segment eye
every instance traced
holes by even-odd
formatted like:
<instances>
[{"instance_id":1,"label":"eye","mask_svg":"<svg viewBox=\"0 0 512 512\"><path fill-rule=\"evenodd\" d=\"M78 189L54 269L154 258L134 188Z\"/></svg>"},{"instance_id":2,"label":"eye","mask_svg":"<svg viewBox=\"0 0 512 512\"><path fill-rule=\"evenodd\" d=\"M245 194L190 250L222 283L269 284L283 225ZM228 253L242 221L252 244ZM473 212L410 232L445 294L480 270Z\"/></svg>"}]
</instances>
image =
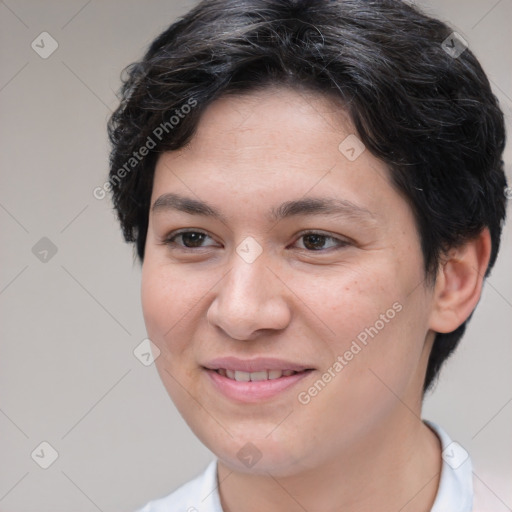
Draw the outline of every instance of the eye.
<instances>
[{"instance_id":1,"label":"eye","mask_svg":"<svg viewBox=\"0 0 512 512\"><path fill-rule=\"evenodd\" d=\"M173 232L163 241L167 245L185 249L195 249L215 246L216 242L205 232L194 230L182 230L184 231ZM349 242L327 234L319 232L305 232L300 235L295 244L299 244L298 248L311 252L318 252L330 249L341 248L349 245ZM210 239L211 243L205 243Z\"/></svg>"},{"instance_id":2,"label":"eye","mask_svg":"<svg viewBox=\"0 0 512 512\"><path fill-rule=\"evenodd\" d=\"M203 245L203 242L208 239L213 240L208 234L200 231L185 230L178 232L173 233L168 237L166 238L165 242L167 245L176 246L188 249L191 249L205 247L209 247L216 244Z\"/></svg>"},{"instance_id":3,"label":"eye","mask_svg":"<svg viewBox=\"0 0 512 512\"><path fill-rule=\"evenodd\" d=\"M340 248L349 245L349 242L343 240L323 233L315 232L308 232L300 235L299 239L296 243L300 240L304 240L302 243L303 247L299 247L300 249L304 249L308 251L320 251L328 249L336 248Z\"/></svg>"}]
</instances>

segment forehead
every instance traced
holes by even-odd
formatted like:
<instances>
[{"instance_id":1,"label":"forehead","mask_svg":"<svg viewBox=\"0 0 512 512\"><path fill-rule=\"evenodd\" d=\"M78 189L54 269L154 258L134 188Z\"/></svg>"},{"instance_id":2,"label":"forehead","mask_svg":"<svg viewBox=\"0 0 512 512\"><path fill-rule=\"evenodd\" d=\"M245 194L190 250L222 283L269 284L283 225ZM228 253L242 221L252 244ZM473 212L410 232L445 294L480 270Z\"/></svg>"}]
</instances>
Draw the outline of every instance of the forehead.
<instances>
[{"instance_id":1,"label":"forehead","mask_svg":"<svg viewBox=\"0 0 512 512\"><path fill-rule=\"evenodd\" d=\"M219 210L230 205L224 204L227 195L231 204L237 202L247 208L251 199L258 198L259 204L277 204L307 196L337 197L376 212L397 207L402 199L391 184L388 167L364 148L347 113L340 102L317 92L279 87L271 87L241 95L225 95L208 106L203 113L193 137L185 147L162 154L157 163L154 184L152 203L162 194L177 191L190 196L219 198Z\"/></svg>"},{"instance_id":2,"label":"forehead","mask_svg":"<svg viewBox=\"0 0 512 512\"><path fill-rule=\"evenodd\" d=\"M242 94L226 94L208 105L199 119L195 133L187 145L177 150L164 153L157 163L157 169L180 169L184 164L192 168L194 163L201 163L193 171L207 173L213 176L213 171L222 167L225 177L233 170L241 177L242 173L252 171L262 174L270 172L282 174L290 170L308 167L312 171L332 168L340 158L340 144L349 137L357 139L356 131L349 116L339 101L317 92L281 86L270 87ZM363 156L366 162L384 172L387 166L368 154ZM359 165L346 159L344 167L356 171ZM170 167L171 162L177 163Z\"/></svg>"},{"instance_id":3,"label":"forehead","mask_svg":"<svg viewBox=\"0 0 512 512\"><path fill-rule=\"evenodd\" d=\"M242 144L247 151L251 147L272 153L279 151L287 151L291 154L312 154L322 149L319 144L319 135L328 136L323 145L332 144L337 148L340 138L356 132L349 116L339 100L310 90L280 86L271 86L242 94L226 94L208 106L202 116L195 136L188 147L194 148L194 142L208 145L209 149L219 149L223 152L231 150L236 151ZM314 133L318 134L314 137L310 137ZM249 138L255 141L251 144Z\"/></svg>"}]
</instances>

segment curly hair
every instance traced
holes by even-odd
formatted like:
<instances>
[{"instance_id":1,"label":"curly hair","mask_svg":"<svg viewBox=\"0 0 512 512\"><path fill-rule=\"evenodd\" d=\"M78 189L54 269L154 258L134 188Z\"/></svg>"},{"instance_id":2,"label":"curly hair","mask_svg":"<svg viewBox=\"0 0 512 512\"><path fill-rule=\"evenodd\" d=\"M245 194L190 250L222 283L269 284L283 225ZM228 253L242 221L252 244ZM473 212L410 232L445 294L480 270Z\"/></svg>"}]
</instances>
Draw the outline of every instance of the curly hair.
<instances>
[{"instance_id":1,"label":"curly hair","mask_svg":"<svg viewBox=\"0 0 512 512\"><path fill-rule=\"evenodd\" d=\"M486 226L491 233L492 249L486 277L497 258L506 205L506 183L502 158L505 142L504 116L479 63L464 41L448 25L399 0L204 0L155 39L143 58L126 68L118 107L108 122L111 144L109 187L125 239L135 243L139 258L143 261L154 171L159 154L181 148L192 138L204 109L223 94L241 94L272 85L305 88L341 100L367 150L387 164L394 187L406 198L414 214L421 242L426 281L433 284L442 253L477 236ZM444 361L453 353L466 328L467 321L451 333L437 333L427 367L424 390L430 389Z\"/></svg>"}]
</instances>

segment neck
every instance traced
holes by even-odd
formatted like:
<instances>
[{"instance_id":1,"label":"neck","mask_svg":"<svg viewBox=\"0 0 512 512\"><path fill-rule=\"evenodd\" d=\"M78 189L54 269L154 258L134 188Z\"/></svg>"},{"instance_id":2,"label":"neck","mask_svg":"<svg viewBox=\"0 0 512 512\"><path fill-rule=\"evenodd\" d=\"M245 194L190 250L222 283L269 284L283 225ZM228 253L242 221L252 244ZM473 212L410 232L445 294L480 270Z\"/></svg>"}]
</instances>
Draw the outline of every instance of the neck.
<instances>
[{"instance_id":1,"label":"neck","mask_svg":"<svg viewBox=\"0 0 512 512\"><path fill-rule=\"evenodd\" d=\"M321 510L325 512L360 512L369 510L410 512L429 511L433 505L438 488L441 469L440 444L436 435L407 408L400 404L399 413L370 433L342 454L335 454L320 467L284 477L276 478L269 474L249 474L231 470L220 460L218 466L221 500L224 512L254 512L262 510L269 512L303 512L307 510Z\"/></svg>"}]
</instances>

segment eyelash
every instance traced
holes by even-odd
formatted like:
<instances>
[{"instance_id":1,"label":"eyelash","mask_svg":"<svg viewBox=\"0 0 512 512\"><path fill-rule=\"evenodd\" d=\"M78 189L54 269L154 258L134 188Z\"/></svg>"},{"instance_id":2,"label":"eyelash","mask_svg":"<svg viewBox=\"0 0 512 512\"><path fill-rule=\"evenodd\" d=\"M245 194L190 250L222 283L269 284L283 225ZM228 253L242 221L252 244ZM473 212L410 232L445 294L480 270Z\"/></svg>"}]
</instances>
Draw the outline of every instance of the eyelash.
<instances>
[{"instance_id":1,"label":"eyelash","mask_svg":"<svg viewBox=\"0 0 512 512\"><path fill-rule=\"evenodd\" d=\"M164 240L164 244L174 248L188 252L194 252L198 249L204 249L212 246L187 247L181 244L177 244L175 241L176 238L185 234L189 234L191 233L204 235L211 238L209 234L200 230L183 230L181 231L173 232ZM324 249L311 250L304 248L299 249L311 253L317 253L324 252L328 250L339 249L351 244L347 241L318 231L306 231L299 234L298 238L295 240L299 240L304 237L314 235L323 237L327 240L336 241L337 247L331 247Z\"/></svg>"}]
</instances>

